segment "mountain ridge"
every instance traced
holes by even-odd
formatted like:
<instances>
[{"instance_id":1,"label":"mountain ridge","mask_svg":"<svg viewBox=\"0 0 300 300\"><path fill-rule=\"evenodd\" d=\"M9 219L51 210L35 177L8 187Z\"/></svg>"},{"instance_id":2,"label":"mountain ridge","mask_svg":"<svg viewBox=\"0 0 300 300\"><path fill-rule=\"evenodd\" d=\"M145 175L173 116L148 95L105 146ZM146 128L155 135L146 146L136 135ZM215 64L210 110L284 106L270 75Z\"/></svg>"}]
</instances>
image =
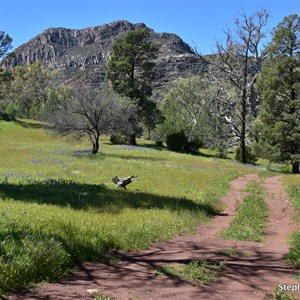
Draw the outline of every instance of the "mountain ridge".
<instances>
[{"instance_id":1,"label":"mountain ridge","mask_svg":"<svg viewBox=\"0 0 300 300\"><path fill-rule=\"evenodd\" d=\"M150 31L150 40L159 44L160 48L155 70L157 75L153 86L160 89L171 81L179 77L186 77L202 73L205 67L203 60L194 52L190 46L186 43L176 34L163 32L159 33L148 27L143 23L138 23L134 24L124 20L119 20L113 22L97 26L88 27L83 29L72 29L60 27L46 29L42 32L14 50L15 51L1 61L0 66L6 70L12 67L35 63L40 60L48 70L57 70L59 80L66 82L71 80L83 78L93 83L98 83L104 80L106 72L105 68L110 56L112 52L112 43L129 31L139 28L148 28Z\"/></svg>"}]
</instances>

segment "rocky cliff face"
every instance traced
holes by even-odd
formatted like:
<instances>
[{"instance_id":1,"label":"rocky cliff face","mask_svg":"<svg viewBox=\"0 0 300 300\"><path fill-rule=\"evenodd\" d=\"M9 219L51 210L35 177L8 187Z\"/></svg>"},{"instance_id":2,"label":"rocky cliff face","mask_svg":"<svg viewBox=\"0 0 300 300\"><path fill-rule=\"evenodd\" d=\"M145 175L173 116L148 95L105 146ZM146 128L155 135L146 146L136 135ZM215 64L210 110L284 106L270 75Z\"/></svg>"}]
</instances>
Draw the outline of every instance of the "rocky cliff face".
<instances>
[{"instance_id":1,"label":"rocky cliff face","mask_svg":"<svg viewBox=\"0 0 300 300\"><path fill-rule=\"evenodd\" d=\"M1 67L6 69L11 67L34 63L38 61L42 62L44 66L50 70L57 70L59 79L66 82L75 78L84 78L89 81L97 83L105 79L105 66L111 54L112 48L112 43L127 32L142 27L147 27L143 23L133 24L126 21L117 21L112 23L80 30L74 30L62 28L51 28L43 32L15 50L13 54L8 57L1 62ZM154 85L159 88L176 78L181 77L185 77L201 73L204 68L204 63L181 38L174 34L166 33L157 33L151 30L151 40L160 44L160 52L156 62L156 80Z\"/></svg>"}]
</instances>

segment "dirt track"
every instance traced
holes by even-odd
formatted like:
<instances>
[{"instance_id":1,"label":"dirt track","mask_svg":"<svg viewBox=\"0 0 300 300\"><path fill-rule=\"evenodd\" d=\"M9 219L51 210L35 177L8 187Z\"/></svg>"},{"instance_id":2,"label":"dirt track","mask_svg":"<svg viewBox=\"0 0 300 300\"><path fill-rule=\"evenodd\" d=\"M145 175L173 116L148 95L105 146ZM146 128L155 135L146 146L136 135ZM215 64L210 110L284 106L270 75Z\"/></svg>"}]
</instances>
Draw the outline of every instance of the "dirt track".
<instances>
[{"instance_id":1,"label":"dirt track","mask_svg":"<svg viewBox=\"0 0 300 300\"><path fill-rule=\"evenodd\" d=\"M96 289L104 295L123 300L134 299L146 300L167 299L177 300L192 299L229 299L248 300L264 299L267 293L271 292L281 284L296 284L300 282L290 278L294 273L292 269L284 260L284 256L288 251L287 238L298 226L292 221L293 213L288 197L278 176L265 179L263 185L270 210L268 227L266 237L263 243L245 242L230 240L226 240L216 237L217 233L226 228L234 217L237 201L242 201L246 194L243 190L249 182L259 180L257 175L249 174L232 181L229 194L221 199L228 207L223 213L215 217L210 224L199 226L195 234L180 236L167 241L155 244L148 250L131 253L119 253L123 259L116 265L106 265L99 263L86 263L79 267L73 275L62 280L58 283L43 285L26 294L14 295L8 298L12 300L22 299L49 299L53 300L86 299L94 299L86 290L91 289ZM206 286L201 286L175 278L155 274L152 267L162 263L187 261L205 259L212 261L226 261L226 273L216 282ZM218 250L226 249L231 247L235 248L238 255L234 257L216 254ZM293 294L299 297L300 292Z\"/></svg>"}]
</instances>

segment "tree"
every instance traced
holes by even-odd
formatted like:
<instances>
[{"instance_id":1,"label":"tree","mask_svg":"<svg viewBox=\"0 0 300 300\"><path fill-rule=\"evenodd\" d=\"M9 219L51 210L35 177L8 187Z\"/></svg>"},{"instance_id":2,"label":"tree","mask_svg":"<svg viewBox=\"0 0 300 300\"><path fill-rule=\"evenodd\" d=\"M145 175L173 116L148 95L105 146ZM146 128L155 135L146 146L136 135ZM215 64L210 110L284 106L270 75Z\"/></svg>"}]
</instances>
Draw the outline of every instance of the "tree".
<instances>
[{"instance_id":1,"label":"tree","mask_svg":"<svg viewBox=\"0 0 300 300\"><path fill-rule=\"evenodd\" d=\"M0 31L0 59L4 58L7 53L12 47L11 42L12 44L12 38L7 34L3 31Z\"/></svg>"},{"instance_id":2,"label":"tree","mask_svg":"<svg viewBox=\"0 0 300 300\"><path fill-rule=\"evenodd\" d=\"M0 118L8 119L8 115L5 111L6 105L7 98L6 100L7 89L10 81L11 81L12 77L10 73L11 72L4 72L4 71L0 69ZM12 47L11 42L12 44L12 39L7 33L6 35L4 31L0 31L0 60L5 57L7 53Z\"/></svg>"},{"instance_id":3,"label":"tree","mask_svg":"<svg viewBox=\"0 0 300 300\"><path fill-rule=\"evenodd\" d=\"M207 113L208 103L210 102L211 96L210 83L202 77L198 76L188 78L174 80L165 101L164 110L166 115L165 128L168 135L180 132L184 132L187 138L187 142L191 143L200 137L200 132L203 127L203 123L201 117L202 116Z\"/></svg>"},{"instance_id":4,"label":"tree","mask_svg":"<svg viewBox=\"0 0 300 300\"><path fill-rule=\"evenodd\" d=\"M70 90L68 99L55 111L48 116L48 121L52 124L52 128L58 135L65 136L71 136L76 139L88 138L88 139L92 144L92 154L96 154L99 149L99 139L102 134L111 134L123 127L128 118L127 111L127 107L123 106L120 98L107 87L96 89L89 86L79 86Z\"/></svg>"},{"instance_id":5,"label":"tree","mask_svg":"<svg viewBox=\"0 0 300 300\"><path fill-rule=\"evenodd\" d=\"M255 84L257 76L260 71L263 58L260 53L260 43L264 37L263 28L266 24L268 17L266 10L261 10L252 15L248 18L243 10L239 13L240 17L235 19L235 30L230 30L224 31L225 37L225 42L216 42L216 55L205 58L209 65L209 71L212 82L217 86L221 94L215 99L219 102L218 106L217 115L228 125L231 130L235 140L239 141L240 153L240 163L246 163L246 142L250 128L249 119L255 106L257 99L255 96Z\"/></svg>"},{"instance_id":6,"label":"tree","mask_svg":"<svg viewBox=\"0 0 300 300\"><path fill-rule=\"evenodd\" d=\"M14 119L14 116L8 113L7 108L7 107L9 103L9 98L8 96L10 92L10 88L13 78L11 73L6 71L0 70L0 119L9 120Z\"/></svg>"},{"instance_id":7,"label":"tree","mask_svg":"<svg viewBox=\"0 0 300 300\"><path fill-rule=\"evenodd\" d=\"M154 77L153 69L155 65L153 61L158 56L158 46L150 41L149 42L150 31L146 28L140 28L129 32L126 35L114 42L112 50L112 55L107 67L108 68L107 77L112 83L113 89L121 95L127 97L131 100L132 104L136 105L139 109L137 110L138 114L129 120L132 124L133 131L131 134L131 144L136 144L136 136L135 127L137 127L143 113L145 116L145 110L149 109L147 112L148 115L153 114L156 110L152 108L155 103L149 104L149 98L152 93L152 81Z\"/></svg>"},{"instance_id":8,"label":"tree","mask_svg":"<svg viewBox=\"0 0 300 300\"><path fill-rule=\"evenodd\" d=\"M267 57L263 65L263 70L259 78L258 83L262 99L262 103L261 112L255 128L257 132L254 135L256 136L257 148L260 154L271 161L277 161L281 162L291 160L294 173L299 173L300 143L300 17L294 14L284 18L272 32L272 40L265 50Z\"/></svg>"},{"instance_id":9,"label":"tree","mask_svg":"<svg viewBox=\"0 0 300 300\"><path fill-rule=\"evenodd\" d=\"M201 77L193 77L191 78L174 80L173 87L171 90L171 96L178 105L178 109L182 115L185 120L187 127L187 134L188 142L190 142L196 138L196 133L199 128L200 118L205 112L207 105L210 101L211 97L211 86L208 81Z\"/></svg>"},{"instance_id":10,"label":"tree","mask_svg":"<svg viewBox=\"0 0 300 300\"><path fill-rule=\"evenodd\" d=\"M187 147L195 145L201 141L201 144L211 148L216 148L216 143L220 144L224 144L224 141L228 139L228 133L224 127L225 126L219 126L221 122L216 118L215 114L211 113L218 90L205 76L195 76L188 78L174 80L171 88L165 99L164 107L165 121L163 125L163 130L167 136L176 133L184 132L187 138Z\"/></svg>"},{"instance_id":11,"label":"tree","mask_svg":"<svg viewBox=\"0 0 300 300\"><path fill-rule=\"evenodd\" d=\"M42 118L45 111L47 107L48 97L49 90L52 88L51 84L52 74L45 69L40 62L30 65L13 67L12 71L12 75L13 79L11 82L9 90L6 96L8 100L10 109L14 109L17 116L27 117Z\"/></svg>"},{"instance_id":12,"label":"tree","mask_svg":"<svg viewBox=\"0 0 300 300\"><path fill-rule=\"evenodd\" d=\"M164 119L162 112L158 109L157 104L157 103L151 100L147 100L149 101L144 101L142 106L139 107L139 114L141 117L143 123L148 133L148 140L152 139L151 138L151 132L155 129L157 125L163 123Z\"/></svg>"}]
</instances>

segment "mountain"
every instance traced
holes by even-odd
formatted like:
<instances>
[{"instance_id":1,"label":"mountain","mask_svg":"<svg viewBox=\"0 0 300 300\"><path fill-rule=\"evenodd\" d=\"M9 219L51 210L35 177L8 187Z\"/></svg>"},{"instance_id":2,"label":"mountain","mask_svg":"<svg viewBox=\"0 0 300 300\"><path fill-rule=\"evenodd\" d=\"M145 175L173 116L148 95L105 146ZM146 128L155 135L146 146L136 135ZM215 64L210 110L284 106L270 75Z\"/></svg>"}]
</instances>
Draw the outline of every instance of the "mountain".
<instances>
[{"instance_id":1,"label":"mountain","mask_svg":"<svg viewBox=\"0 0 300 300\"><path fill-rule=\"evenodd\" d=\"M95 83L103 81L105 77L105 67L112 51L112 43L127 32L142 27L147 27L142 23L133 24L127 21L116 21L111 23L79 30L60 28L51 28L46 30L18 48L10 55L2 61L0 67L7 69L11 67L34 63L40 60L47 69L57 71L59 80L67 82L76 79L83 79ZM178 36L170 33L156 33L151 29L150 39L154 42L159 43L160 47L159 55L156 61L156 77L154 85L157 88L162 88L169 82L179 77L185 77L201 73L204 69L205 65L201 58L195 54L191 47Z\"/></svg>"}]
</instances>

